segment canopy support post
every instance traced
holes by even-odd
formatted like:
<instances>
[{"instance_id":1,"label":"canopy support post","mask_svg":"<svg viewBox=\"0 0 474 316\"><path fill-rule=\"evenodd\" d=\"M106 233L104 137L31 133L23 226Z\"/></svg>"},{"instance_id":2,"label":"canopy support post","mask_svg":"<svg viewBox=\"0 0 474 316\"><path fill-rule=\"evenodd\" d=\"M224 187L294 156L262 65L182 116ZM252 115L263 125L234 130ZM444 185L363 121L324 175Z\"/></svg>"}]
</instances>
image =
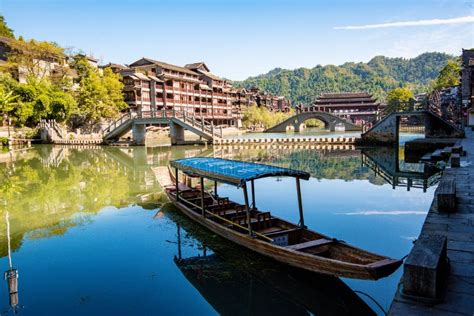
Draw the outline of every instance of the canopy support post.
<instances>
[{"instance_id":1,"label":"canopy support post","mask_svg":"<svg viewBox=\"0 0 474 316\"><path fill-rule=\"evenodd\" d=\"M178 168L175 168L175 177L176 193L176 201L179 201L179 183L178 172Z\"/></svg>"},{"instance_id":2,"label":"canopy support post","mask_svg":"<svg viewBox=\"0 0 474 316\"><path fill-rule=\"evenodd\" d=\"M203 177L200 177L201 194L201 202L202 216L205 216L204 199L204 181Z\"/></svg>"},{"instance_id":3,"label":"canopy support post","mask_svg":"<svg viewBox=\"0 0 474 316\"><path fill-rule=\"evenodd\" d=\"M251 180L251 188L252 204L252 208L255 209L256 209L255 196L255 191L254 180Z\"/></svg>"},{"instance_id":4,"label":"canopy support post","mask_svg":"<svg viewBox=\"0 0 474 316\"><path fill-rule=\"evenodd\" d=\"M303 210L301 194L300 182L300 178L297 177L296 180L297 193L298 201L299 213L300 219L299 226L304 228L305 227L304 222Z\"/></svg>"},{"instance_id":5,"label":"canopy support post","mask_svg":"<svg viewBox=\"0 0 474 316\"><path fill-rule=\"evenodd\" d=\"M246 210L247 221L248 225L248 232L251 237L253 235L251 225L250 211L249 202L248 196L247 187L246 183L244 183L243 187L245 204Z\"/></svg>"},{"instance_id":6,"label":"canopy support post","mask_svg":"<svg viewBox=\"0 0 474 316\"><path fill-rule=\"evenodd\" d=\"M218 197L217 190L217 181L214 181L214 194L217 198Z\"/></svg>"}]
</instances>

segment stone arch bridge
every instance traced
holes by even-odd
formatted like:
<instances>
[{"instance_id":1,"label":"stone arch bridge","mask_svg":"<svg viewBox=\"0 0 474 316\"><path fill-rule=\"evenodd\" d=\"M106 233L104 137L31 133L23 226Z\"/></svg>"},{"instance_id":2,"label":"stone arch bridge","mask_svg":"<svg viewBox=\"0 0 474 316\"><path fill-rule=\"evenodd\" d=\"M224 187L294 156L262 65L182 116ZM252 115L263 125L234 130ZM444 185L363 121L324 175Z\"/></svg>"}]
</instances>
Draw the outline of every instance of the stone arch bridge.
<instances>
[{"instance_id":1,"label":"stone arch bridge","mask_svg":"<svg viewBox=\"0 0 474 316\"><path fill-rule=\"evenodd\" d=\"M295 132L299 132L301 129L301 125L306 121L310 119L316 119L322 121L327 129L331 131L335 131L336 124L343 124L345 128L345 131L361 131L361 127L339 117L327 112L312 111L310 112L304 112L297 114L278 124L264 131L267 132L286 132L287 128L291 126L293 127Z\"/></svg>"}]
</instances>

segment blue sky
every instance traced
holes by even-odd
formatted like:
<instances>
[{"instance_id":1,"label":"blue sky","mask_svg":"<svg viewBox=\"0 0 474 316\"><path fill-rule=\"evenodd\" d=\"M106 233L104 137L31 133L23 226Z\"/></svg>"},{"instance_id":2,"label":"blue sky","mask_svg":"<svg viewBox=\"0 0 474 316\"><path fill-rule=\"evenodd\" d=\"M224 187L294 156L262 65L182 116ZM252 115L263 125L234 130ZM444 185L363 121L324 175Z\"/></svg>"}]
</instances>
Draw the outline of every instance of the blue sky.
<instances>
[{"instance_id":1,"label":"blue sky","mask_svg":"<svg viewBox=\"0 0 474 316\"><path fill-rule=\"evenodd\" d=\"M101 0L0 0L0 11L16 34L28 38L54 41L65 47L79 49L98 58L105 64L109 61L128 64L144 56L180 65L204 60L214 73L235 80L264 73L276 67L292 69L302 67L313 67L319 64L340 64L350 61L367 61L377 55L397 57L412 57L427 51L440 51L459 55L462 48L474 48L474 6L471 0L402 0L394 1L354 0L311 1L295 0L219 0L166 0ZM408 22L409 26L388 23ZM346 26L364 27L354 29Z\"/></svg>"}]
</instances>

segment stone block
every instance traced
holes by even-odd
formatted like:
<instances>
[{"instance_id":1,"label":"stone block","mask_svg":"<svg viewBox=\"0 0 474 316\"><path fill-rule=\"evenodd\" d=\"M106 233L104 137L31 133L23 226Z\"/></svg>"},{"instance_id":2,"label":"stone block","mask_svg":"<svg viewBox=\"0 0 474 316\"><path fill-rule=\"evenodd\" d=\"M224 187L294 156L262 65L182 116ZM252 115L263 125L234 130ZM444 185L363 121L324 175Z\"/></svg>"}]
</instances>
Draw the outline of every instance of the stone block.
<instances>
[{"instance_id":1,"label":"stone block","mask_svg":"<svg viewBox=\"0 0 474 316\"><path fill-rule=\"evenodd\" d=\"M456 167L460 167L460 154L452 154L450 159L451 165L451 167L458 168Z\"/></svg>"},{"instance_id":2,"label":"stone block","mask_svg":"<svg viewBox=\"0 0 474 316\"><path fill-rule=\"evenodd\" d=\"M456 188L454 179L442 179L439 184L436 190L435 194L437 201L438 211L446 213L454 213L456 210Z\"/></svg>"},{"instance_id":3,"label":"stone block","mask_svg":"<svg viewBox=\"0 0 474 316\"><path fill-rule=\"evenodd\" d=\"M439 235L427 235L417 240L410 254L404 264L403 285L403 294L410 297L431 300L438 300L442 297L446 282L448 270L447 267L447 237Z\"/></svg>"}]
</instances>

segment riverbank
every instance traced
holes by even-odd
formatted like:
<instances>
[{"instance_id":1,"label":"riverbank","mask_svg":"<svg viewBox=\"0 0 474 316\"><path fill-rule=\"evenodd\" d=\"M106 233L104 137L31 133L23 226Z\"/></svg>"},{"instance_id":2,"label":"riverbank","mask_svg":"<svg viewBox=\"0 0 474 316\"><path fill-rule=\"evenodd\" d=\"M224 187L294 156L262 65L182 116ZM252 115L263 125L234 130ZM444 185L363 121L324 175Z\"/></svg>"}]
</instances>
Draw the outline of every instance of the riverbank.
<instances>
[{"instance_id":1,"label":"riverbank","mask_svg":"<svg viewBox=\"0 0 474 316\"><path fill-rule=\"evenodd\" d=\"M443 314L474 315L474 192L474 132L466 129L466 138L462 139L461 143L467 155L461 158L461 168L454 168L446 169L440 181L454 179L456 199L456 213L439 213L435 194L435 196L418 239L427 238L434 235L446 236L447 241L447 256L449 260L450 269L446 283L445 291L441 303L429 305L405 298L402 293L403 278L401 282L399 288L391 306L389 315L438 315Z\"/></svg>"}]
</instances>

